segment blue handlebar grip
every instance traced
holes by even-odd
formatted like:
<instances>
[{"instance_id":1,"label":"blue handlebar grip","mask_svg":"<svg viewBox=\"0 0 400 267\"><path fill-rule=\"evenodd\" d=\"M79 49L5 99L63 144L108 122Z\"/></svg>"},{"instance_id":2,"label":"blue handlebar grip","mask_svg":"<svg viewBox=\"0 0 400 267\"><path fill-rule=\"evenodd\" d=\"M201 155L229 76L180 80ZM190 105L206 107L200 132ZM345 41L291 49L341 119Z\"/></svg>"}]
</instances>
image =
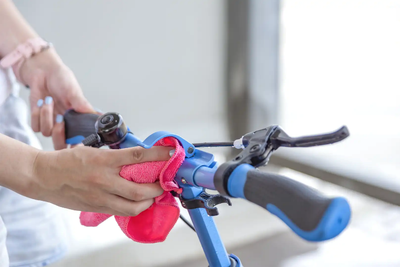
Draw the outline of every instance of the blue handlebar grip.
<instances>
[{"instance_id":1,"label":"blue handlebar grip","mask_svg":"<svg viewBox=\"0 0 400 267\"><path fill-rule=\"evenodd\" d=\"M79 113L73 110L69 110L64 114L65 129L66 143L72 145L78 144L82 142L85 138L92 134L96 133L95 126L96 121L99 116L98 114L84 113Z\"/></svg>"},{"instance_id":2,"label":"blue handlebar grip","mask_svg":"<svg viewBox=\"0 0 400 267\"><path fill-rule=\"evenodd\" d=\"M299 236L306 240L315 242L327 240L335 237L345 229L349 222L351 215L350 207L346 199L340 197L334 198L325 197L315 190L303 184L283 176L275 174L263 172L255 169L250 164L242 164L235 169L230 176L228 182L228 191L231 196L246 199L266 209L279 218L295 232Z\"/></svg>"}]
</instances>

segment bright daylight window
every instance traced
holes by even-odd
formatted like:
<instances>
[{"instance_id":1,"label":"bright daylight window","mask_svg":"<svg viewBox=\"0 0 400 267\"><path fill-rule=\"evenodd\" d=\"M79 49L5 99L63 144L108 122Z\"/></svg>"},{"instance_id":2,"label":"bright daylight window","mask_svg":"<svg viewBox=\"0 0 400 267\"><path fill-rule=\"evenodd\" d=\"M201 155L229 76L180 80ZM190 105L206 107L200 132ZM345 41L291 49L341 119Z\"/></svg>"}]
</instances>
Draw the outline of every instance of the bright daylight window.
<instances>
[{"instance_id":1,"label":"bright daylight window","mask_svg":"<svg viewBox=\"0 0 400 267\"><path fill-rule=\"evenodd\" d=\"M312 149L298 149L298 153L306 155L311 165L330 167L347 174L355 175L364 181L377 184L400 192L400 102L400 1L392 0L343 0L337 1L287 0L282 2L281 24L280 97L280 123L287 132L295 136L333 131L344 125L348 126L351 134L350 138L333 146L316 147Z\"/></svg>"}]
</instances>

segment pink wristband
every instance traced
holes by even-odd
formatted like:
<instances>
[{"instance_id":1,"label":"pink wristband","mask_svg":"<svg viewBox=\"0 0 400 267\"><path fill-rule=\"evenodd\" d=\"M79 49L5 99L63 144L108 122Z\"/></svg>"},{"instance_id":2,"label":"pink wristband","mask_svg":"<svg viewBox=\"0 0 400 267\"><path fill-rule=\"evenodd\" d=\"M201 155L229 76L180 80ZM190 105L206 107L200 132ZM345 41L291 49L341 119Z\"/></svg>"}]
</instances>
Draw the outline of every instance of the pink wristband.
<instances>
[{"instance_id":1,"label":"pink wristband","mask_svg":"<svg viewBox=\"0 0 400 267\"><path fill-rule=\"evenodd\" d=\"M36 54L41 52L51 47L53 45L45 41L42 38L38 37L37 38L33 38L26 41L25 43L18 45L16 49L6 56L0 60L0 67L5 68L13 67L16 76L18 80L20 80L19 73L19 68L24 60L29 58Z\"/></svg>"}]
</instances>

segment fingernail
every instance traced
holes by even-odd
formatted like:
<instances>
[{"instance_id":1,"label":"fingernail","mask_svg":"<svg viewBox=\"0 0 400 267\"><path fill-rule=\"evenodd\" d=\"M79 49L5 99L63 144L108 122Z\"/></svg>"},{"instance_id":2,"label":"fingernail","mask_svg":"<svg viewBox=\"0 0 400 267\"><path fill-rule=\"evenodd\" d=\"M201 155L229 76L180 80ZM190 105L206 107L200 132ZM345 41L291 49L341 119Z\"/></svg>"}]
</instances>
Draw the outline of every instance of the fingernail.
<instances>
[{"instance_id":1,"label":"fingernail","mask_svg":"<svg viewBox=\"0 0 400 267\"><path fill-rule=\"evenodd\" d=\"M99 113L105 113L103 111L99 109L94 107L94 110Z\"/></svg>"},{"instance_id":2,"label":"fingernail","mask_svg":"<svg viewBox=\"0 0 400 267\"><path fill-rule=\"evenodd\" d=\"M37 106L40 107L42 106L44 101L41 99L40 98L37 102Z\"/></svg>"},{"instance_id":3,"label":"fingernail","mask_svg":"<svg viewBox=\"0 0 400 267\"><path fill-rule=\"evenodd\" d=\"M56 117L56 123L61 123L63 120L63 115L58 114Z\"/></svg>"},{"instance_id":4,"label":"fingernail","mask_svg":"<svg viewBox=\"0 0 400 267\"><path fill-rule=\"evenodd\" d=\"M169 154L171 158L175 152L175 149L171 150L170 149Z\"/></svg>"},{"instance_id":5,"label":"fingernail","mask_svg":"<svg viewBox=\"0 0 400 267\"><path fill-rule=\"evenodd\" d=\"M45 104L49 105L50 104L53 102L53 98L51 96L47 96L45 99Z\"/></svg>"}]
</instances>

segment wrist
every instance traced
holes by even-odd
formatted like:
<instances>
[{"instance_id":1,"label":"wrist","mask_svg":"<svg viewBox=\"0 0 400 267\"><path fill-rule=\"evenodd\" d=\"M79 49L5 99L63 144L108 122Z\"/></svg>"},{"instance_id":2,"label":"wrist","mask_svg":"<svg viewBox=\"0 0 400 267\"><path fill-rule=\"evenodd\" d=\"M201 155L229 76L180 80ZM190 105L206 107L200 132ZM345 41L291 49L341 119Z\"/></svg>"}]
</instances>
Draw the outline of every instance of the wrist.
<instances>
[{"instance_id":1,"label":"wrist","mask_svg":"<svg viewBox=\"0 0 400 267\"><path fill-rule=\"evenodd\" d=\"M15 156L15 159L9 159L14 161L5 170L4 176L6 179L2 180L1 186L8 188L22 195L33 198L37 199L34 194L36 190L35 189L37 186L37 175L35 170L35 166L39 155L41 151L31 147L26 146L24 150L21 149Z\"/></svg>"},{"instance_id":2,"label":"wrist","mask_svg":"<svg viewBox=\"0 0 400 267\"><path fill-rule=\"evenodd\" d=\"M43 181L46 173L51 165L52 160L48 152L37 150L34 154L32 159L29 162L28 172L25 175L25 180L28 182L24 183L25 187L21 189L23 190L22 194L33 199L44 200L43 196L42 189L44 185Z\"/></svg>"},{"instance_id":3,"label":"wrist","mask_svg":"<svg viewBox=\"0 0 400 267\"><path fill-rule=\"evenodd\" d=\"M45 186L42 181L46 181L46 177L42 176L48 173L47 166L56 166L53 158L50 164L51 159L47 154L55 152L47 152L41 151L4 135L0 134L0 151L2 151L2 156L0 162L0 186L8 188L22 195L37 199L40 197L41 187Z\"/></svg>"},{"instance_id":4,"label":"wrist","mask_svg":"<svg viewBox=\"0 0 400 267\"><path fill-rule=\"evenodd\" d=\"M60 63L61 61L57 54L51 48L53 47L51 43L44 41L42 38L39 37L35 38L29 39L19 44L17 48L0 60L0 66L4 68L12 67L15 75L20 82L27 84L27 78L23 78L21 71L22 66L29 66L29 64L24 64L28 61L36 62L39 64L32 64L31 68L23 67L29 72L34 72L42 67L47 64L55 61ZM49 52L46 50L50 50Z\"/></svg>"},{"instance_id":5,"label":"wrist","mask_svg":"<svg viewBox=\"0 0 400 267\"><path fill-rule=\"evenodd\" d=\"M36 33L28 31L24 31L20 32L16 32L12 34L8 34L9 38L4 42L0 43L0 59L3 58L12 52L21 44L32 38L37 38L38 36Z\"/></svg>"},{"instance_id":6,"label":"wrist","mask_svg":"<svg viewBox=\"0 0 400 267\"><path fill-rule=\"evenodd\" d=\"M35 78L39 78L46 74L49 70L54 72L57 68L57 66L61 66L63 63L61 59L55 51L54 47L51 47L31 57L26 59L20 64L13 66L13 70L18 80L25 85L31 86Z\"/></svg>"}]
</instances>

